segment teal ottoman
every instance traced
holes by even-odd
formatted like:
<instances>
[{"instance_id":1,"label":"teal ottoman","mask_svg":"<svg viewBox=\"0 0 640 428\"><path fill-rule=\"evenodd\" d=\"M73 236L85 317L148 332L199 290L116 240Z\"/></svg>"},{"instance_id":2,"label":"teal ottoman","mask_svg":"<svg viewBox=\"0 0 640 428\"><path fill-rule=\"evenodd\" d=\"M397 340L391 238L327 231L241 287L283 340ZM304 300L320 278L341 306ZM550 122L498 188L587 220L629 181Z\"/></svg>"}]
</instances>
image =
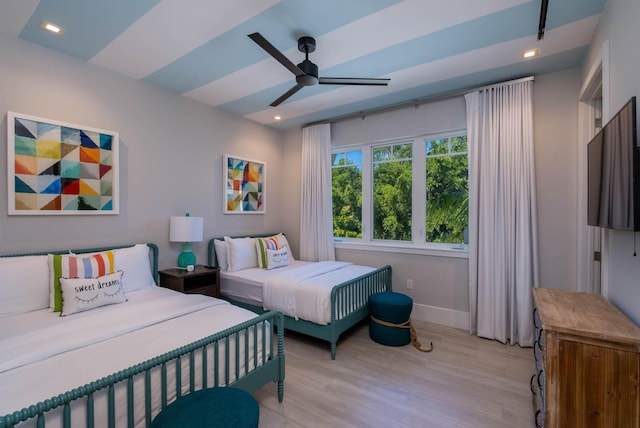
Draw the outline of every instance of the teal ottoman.
<instances>
[{"instance_id":1,"label":"teal ottoman","mask_svg":"<svg viewBox=\"0 0 640 428\"><path fill-rule=\"evenodd\" d=\"M225 427L234 428L257 428L259 420L259 407L257 401L248 393L240 389L229 387L215 387L201 390L182 396L166 407L155 417L151 424L151 428L189 428L214 427L221 428Z\"/></svg>"},{"instance_id":2,"label":"teal ottoman","mask_svg":"<svg viewBox=\"0 0 640 428\"><path fill-rule=\"evenodd\" d=\"M403 346L411 343L410 318L413 306L413 301L409 296L395 292L383 292L374 294L369 297L369 307L371 317L369 327L369 331L371 339L378 343L389 346Z\"/></svg>"}]
</instances>

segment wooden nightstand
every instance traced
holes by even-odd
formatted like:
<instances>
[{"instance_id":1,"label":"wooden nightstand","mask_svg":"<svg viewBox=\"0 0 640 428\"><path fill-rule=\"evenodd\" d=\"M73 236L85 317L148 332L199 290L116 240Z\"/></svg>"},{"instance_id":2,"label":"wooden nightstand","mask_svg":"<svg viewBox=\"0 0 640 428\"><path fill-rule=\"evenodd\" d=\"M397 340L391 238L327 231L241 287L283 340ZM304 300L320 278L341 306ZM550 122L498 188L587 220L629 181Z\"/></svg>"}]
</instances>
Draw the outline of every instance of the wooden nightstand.
<instances>
[{"instance_id":1,"label":"wooden nightstand","mask_svg":"<svg viewBox=\"0 0 640 428\"><path fill-rule=\"evenodd\" d=\"M159 278L160 286L168 288L185 293L192 293L203 294L214 297L220 297L220 277L218 268L211 268L200 265L196 265L193 273L182 269L172 268L159 271Z\"/></svg>"}]
</instances>

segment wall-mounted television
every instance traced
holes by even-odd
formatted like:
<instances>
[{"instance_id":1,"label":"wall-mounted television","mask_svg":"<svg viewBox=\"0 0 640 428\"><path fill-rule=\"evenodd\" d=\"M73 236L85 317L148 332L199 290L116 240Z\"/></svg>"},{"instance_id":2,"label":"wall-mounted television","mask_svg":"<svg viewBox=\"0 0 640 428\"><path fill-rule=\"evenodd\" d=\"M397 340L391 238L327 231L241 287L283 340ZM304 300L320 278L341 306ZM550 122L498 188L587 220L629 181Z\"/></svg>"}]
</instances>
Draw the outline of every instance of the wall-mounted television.
<instances>
[{"instance_id":1,"label":"wall-mounted television","mask_svg":"<svg viewBox=\"0 0 640 428\"><path fill-rule=\"evenodd\" d=\"M593 139L588 143L588 225L605 228L632 231L640 231L640 149L638 145L636 123L636 97L632 97L611 119Z\"/></svg>"}]
</instances>

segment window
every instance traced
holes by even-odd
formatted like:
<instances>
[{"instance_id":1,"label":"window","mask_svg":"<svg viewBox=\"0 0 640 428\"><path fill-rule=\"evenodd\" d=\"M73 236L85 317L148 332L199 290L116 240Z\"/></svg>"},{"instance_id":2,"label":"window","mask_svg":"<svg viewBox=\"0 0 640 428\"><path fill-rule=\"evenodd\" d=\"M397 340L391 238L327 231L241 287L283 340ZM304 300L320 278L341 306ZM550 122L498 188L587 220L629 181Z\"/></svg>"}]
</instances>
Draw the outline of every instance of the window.
<instances>
[{"instance_id":1,"label":"window","mask_svg":"<svg viewBox=\"0 0 640 428\"><path fill-rule=\"evenodd\" d=\"M412 219L412 142L373 147L373 239L411 241Z\"/></svg>"},{"instance_id":2,"label":"window","mask_svg":"<svg viewBox=\"0 0 640 428\"><path fill-rule=\"evenodd\" d=\"M425 145L426 163L426 242L463 243L465 231L468 225L468 171L467 140L466 135L460 135L445 138L427 139Z\"/></svg>"},{"instance_id":3,"label":"window","mask_svg":"<svg viewBox=\"0 0 640 428\"><path fill-rule=\"evenodd\" d=\"M332 185L334 237L354 239L363 242L393 242L417 245L432 243L453 244L464 244L468 220L468 172L467 139L465 131L441 134L381 143L374 143L335 149L332 155Z\"/></svg>"},{"instance_id":4,"label":"window","mask_svg":"<svg viewBox=\"0 0 640 428\"><path fill-rule=\"evenodd\" d=\"M362 238L362 150L355 150L346 152L334 152L332 155L332 184L333 218L334 237L358 238Z\"/></svg>"}]
</instances>

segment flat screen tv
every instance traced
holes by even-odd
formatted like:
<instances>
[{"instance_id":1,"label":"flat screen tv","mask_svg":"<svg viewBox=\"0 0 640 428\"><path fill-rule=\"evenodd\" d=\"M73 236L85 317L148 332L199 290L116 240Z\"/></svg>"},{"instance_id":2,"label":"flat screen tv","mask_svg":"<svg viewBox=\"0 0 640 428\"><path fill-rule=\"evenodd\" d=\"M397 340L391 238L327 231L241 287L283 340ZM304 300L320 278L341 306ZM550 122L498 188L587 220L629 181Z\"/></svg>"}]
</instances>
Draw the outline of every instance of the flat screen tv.
<instances>
[{"instance_id":1,"label":"flat screen tv","mask_svg":"<svg viewBox=\"0 0 640 428\"><path fill-rule=\"evenodd\" d=\"M590 142L588 148L588 225L605 228L632 231L640 231L640 148L638 148L636 124L636 97L632 97L611 119Z\"/></svg>"}]
</instances>

